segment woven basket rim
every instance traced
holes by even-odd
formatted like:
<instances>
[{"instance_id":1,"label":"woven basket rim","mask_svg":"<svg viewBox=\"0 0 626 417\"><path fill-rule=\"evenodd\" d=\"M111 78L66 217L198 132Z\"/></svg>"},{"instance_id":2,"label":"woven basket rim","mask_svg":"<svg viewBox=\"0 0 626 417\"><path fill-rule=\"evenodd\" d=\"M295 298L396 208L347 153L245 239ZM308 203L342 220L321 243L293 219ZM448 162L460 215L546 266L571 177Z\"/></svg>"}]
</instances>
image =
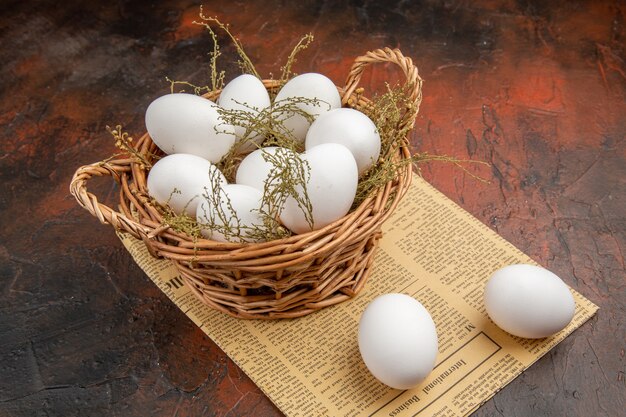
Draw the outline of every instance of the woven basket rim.
<instances>
[{"instance_id":1,"label":"woven basket rim","mask_svg":"<svg viewBox=\"0 0 626 417\"><path fill-rule=\"evenodd\" d=\"M411 165L401 168L404 173L399 173L396 177L377 189L354 209L339 219L321 228L303 233L264 242L222 242L200 237L195 238L183 232L176 231L164 226L164 220L158 221L143 219L141 223L146 229L141 235L147 237L161 252L167 245L176 252L187 253L180 260L184 259L198 261L219 260L220 256L233 262L249 258L252 252L258 251L277 252L277 246L290 246L294 258L303 254L314 256L330 249L328 245L310 245L331 234L337 235L343 229L349 229L349 225L368 211L377 199L385 199L383 194L389 196L391 188L397 183L399 178L406 178L405 181L410 181ZM393 210L402 195L394 196L394 201L388 210L380 210L370 215L375 218L382 217L386 218ZM145 209L147 205L156 209L149 200L146 191L143 201L139 200L141 205ZM409 152L407 146L403 145L397 152L404 157L409 157ZM220 255L204 257L202 253L209 250L220 251ZM131 170L141 169L139 161L130 161ZM158 237L175 242L177 244L170 244L153 240ZM119 192L134 195L137 199L138 192L123 189ZM122 211L128 217L135 215L129 207ZM339 245L345 238L341 240L332 240L328 244ZM149 136L144 135L138 143L148 140L153 144Z\"/></svg>"}]
</instances>

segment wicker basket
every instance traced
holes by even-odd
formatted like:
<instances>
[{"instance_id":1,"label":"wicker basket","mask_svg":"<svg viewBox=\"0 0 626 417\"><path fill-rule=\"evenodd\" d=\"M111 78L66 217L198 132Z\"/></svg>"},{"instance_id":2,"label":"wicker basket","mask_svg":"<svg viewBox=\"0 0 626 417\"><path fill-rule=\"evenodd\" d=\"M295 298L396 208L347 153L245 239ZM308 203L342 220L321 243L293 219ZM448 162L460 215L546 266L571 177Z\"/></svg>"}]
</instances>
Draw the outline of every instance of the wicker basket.
<instances>
[{"instance_id":1,"label":"wicker basket","mask_svg":"<svg viewBox=\"0 0 626 417\"><path fill-rule=\"evenodd\" d=\"M103 223L142 239L152 256L169 259L174 262L187 285L207 306L240 318L292 318L302 316L353 297L362 289L370 271L374 253L381 235L381 226L395 208L409 186L412 174L411 164L405 164L393 181L388 182L356 209L341 219L319 230L264 243L223 243L202 239L195 242L189 236L174 231L165 225L159 212L150 204L146 190L147 171L134 159L119 159L100 162L78 168L72 180L70 190L80 204ZM411 59L403 56L399 50L386 48L369 52L355 60L348 77L345 88L339 88L343 105L359 109L368 104L367 99L355 94L363 69L370 64L390 62L399 65L411 89L411 99L416 105L413 111L407 113L401 122L405 126L413 126L421 100L421 79ZM111 175L120 185L120 205L117 211L98 202L97 198L87 191L86 184L91 177ZM147 156L158 151L147 133L136 142L136 149ZM402 139L404 144L393 158L406 158L410 156L407 137ZM275 81L264 81L266 88L276 88ZM216 100L220 92L216 91L205 96Z\"/></svg>"}]
</instances>

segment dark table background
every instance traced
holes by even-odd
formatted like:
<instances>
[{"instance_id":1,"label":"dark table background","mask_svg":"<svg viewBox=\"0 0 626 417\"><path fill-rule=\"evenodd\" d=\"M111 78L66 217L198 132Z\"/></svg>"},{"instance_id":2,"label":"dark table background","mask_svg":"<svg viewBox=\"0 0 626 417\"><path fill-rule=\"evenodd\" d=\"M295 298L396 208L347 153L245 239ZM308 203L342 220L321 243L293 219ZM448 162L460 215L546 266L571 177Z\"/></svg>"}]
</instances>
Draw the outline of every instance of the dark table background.
<instances>
[{"instance_id":1,"label":"dark table background","mask_svg":"<svg viewBox=\"0 0 626 417\"><path fill-rule=\"evenodd\" d=\"M295 70L324 72L341 86L353 59L368 50L385 46L399 47L416 62L425 81L424 100L411 141L415 150L488 161L491 168L468 167L491 182L482 184L452 165L434 164L423 167L423 175L441 191L602 308L598 314L479 409L474 416L624 416L625 400L626 222L626 4L618 1L389 1L302 1L205 2L206 13L230 23L263 76L278 75L289 51L302 34L313 31L317 41L300 57ZM143 116L148 103L169 90L164 76L208 84L210 37L193 23L199 8L190 1L157 2L135 1L101 2L69 1L2 1L0 22L0 416L240 416L280 414L258 388L153 285L128 256L110 227L104 226L77 205L67 189L76 167L103 159L116 151L104 126L122 124L137 137L144 131ZM366 93L398 75L392 67L383 65L362 78ZM231 78L238 74L233 47L223 38L221 65ZM89 185L103 199L113 204L117 187L105 179Z\"/></svg>"}]
</instances>

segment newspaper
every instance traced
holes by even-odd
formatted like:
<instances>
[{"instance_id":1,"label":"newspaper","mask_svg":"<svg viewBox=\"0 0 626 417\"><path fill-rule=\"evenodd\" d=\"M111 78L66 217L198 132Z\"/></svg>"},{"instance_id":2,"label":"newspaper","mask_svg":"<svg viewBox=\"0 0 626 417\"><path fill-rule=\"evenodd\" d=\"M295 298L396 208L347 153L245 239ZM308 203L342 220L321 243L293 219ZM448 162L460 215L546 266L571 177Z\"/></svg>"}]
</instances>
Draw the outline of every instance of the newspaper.
<instances>
[{"instance_id":1,"label":"newspaper","mask_svg":"<svg viewBox=\"0 0 626 417\"><path fill-rule=\"evenodd\" d=\"M484 284L495 269L514 263L534 263L533 261L419 177L415 176L408 194L383 228L384 236L375 258L375 266L363 291L353 299L298 319L265 321L236 319L206 307L187 289L171 262L151 258L141 241L120 233L121 240L140 266L162 291L227 354L287 416L467 416L593 315L598 308L573 290L577 308L573 320L564 330L549 338L533 340L514 337L496 327L488 318L482 300ZM432 315L438 332L439 350L435 368L426 380L416 388L402 391L390 388L379 382L367 371L358 351L357 332L360 315L371 300L378 295L393 292L406 293L420 301Z\"/></svg>"}]
</instances>

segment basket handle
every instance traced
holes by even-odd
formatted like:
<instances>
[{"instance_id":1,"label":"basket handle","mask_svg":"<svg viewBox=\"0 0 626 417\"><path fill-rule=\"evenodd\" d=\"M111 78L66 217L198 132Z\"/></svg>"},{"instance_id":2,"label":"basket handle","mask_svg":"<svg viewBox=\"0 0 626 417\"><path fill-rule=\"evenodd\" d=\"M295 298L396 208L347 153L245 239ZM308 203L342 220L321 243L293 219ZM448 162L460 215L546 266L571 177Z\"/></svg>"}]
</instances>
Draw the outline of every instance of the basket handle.
<instances>
[{"instance_id":1,"label":"basket handle","mask_svg":"<svg viewBox=\"0 0 626 417\"><path fill-rule=\"evenodd\" d=\"M413 126L418 113L422 98L422 88L423 80L419 75L417 67L413 63L411 57L405 57L399 49L391 49L387 47L386 48L373 50L368 52L364 55L356 58L347 77L342 104L346 105L357 88L361 78L364 68L370 64L390 62L398 65L404 74L407 80L407 85L410 90L410 99L414 104L410 111L406 112L402 120L402 126Z\"/></svg>"},{"instance_id":2,"label":"basket handle","mask_svg":"<svg viewBox=\"0 0 626 417\"><path fill-rule=\"evenodd\" d=\"M87 191L87 181L95 176L112 176L119 184L122 173L131 171L131 159L124 159L99 162L79 167L73 177L70 184L70 193L75 197L79 204L94 216L97 217L102 224L109 224L120 230L128 232L136 238L143 239L150 233L148 228L118 212L99 202L95 195Z\"/></svg>"}]
</instances>

